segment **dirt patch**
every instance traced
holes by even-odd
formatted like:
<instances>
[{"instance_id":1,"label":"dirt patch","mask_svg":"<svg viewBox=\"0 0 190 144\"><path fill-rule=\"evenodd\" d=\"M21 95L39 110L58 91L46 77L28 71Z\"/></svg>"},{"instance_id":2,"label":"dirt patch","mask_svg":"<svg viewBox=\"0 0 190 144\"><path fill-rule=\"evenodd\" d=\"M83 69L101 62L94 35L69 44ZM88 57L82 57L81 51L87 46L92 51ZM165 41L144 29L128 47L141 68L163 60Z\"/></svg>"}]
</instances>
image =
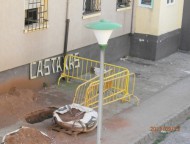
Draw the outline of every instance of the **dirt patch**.
<instances>
[{"instance_id":1,"label":"dirt patch","mask_svg":"<svg viewBox=\"0 0 190 144\"><path fill-rule=\"evenodd\" d=\"M52 143L50 138L44 135L39 131L33 128L22 128L17 132L13 133L7 136L6 137L4 142L7 144L50 144Z\"/></svg>"},{"instance_id":2,"label":"dirt patch","mask_svg":"<svg viewBox=\"0 0 190 144\"><path fill-rule=\"evenodd\" d=\"M15 88L17 87L14 87L10 88L10 89L8 93L10 95L20 96L20 92Z\"/></svg>"},{"instance_id":3,"label":"dirt patch","mask_svg":"<svg viewBox=\"0 0 190 144\"><path fill-rule=\"evenodd\" d=\"M85 112L81 112L80 110L73 108L71 110L63 114L59 114L59 116L62 120L62 121L66 122L78 120L82 119L84 116Z\"/></svg>"},{"instance_id":4,"label":"dirt patch","mask_svg":"<svg viewBox=\"0 0 190 144\"><path fill-rule=\"evenodd\" d=\"M105 125L105 127L109 129L116 130L122 128L123 128L129 125L128 121L122 118L118 117L113 117L113 118L106 120Z\"/></svg>"},{"instance_id":5,"label":"dirt patch","mask_svg":"<svg viewBox=\"0 0 190 144\"><path fill-rule=\"evenodd\" d=\"M41 122L45 120L53 117L53 112L58 108L54 107L51 107L44 109L33 112L29 114L25 117L25 119L28 123L32 124Z\"/></svg>"},{"instance_id":6,"label":"dirt patch","mask_svg":"<svg viewBox=\"0 0 190 144\"><path fill-rule=\"evenodd\" d=\"M13 78L10 80L8 80L4 82L0 82L0 94L6 93L10 91L10 89L12 89L14 87L25 89L29 89L38 90L43 87L43 82L46 82L47 83L45 79L43 77L38 79L32 80L27 79L29 78L16 77L18 78Z\"/></svg>"},{"instance_id":7,"label":"dirt patch","mask_svg":"<svg viewBox=\"0 0 190 144\"><path fill-rule=\"evenodd\" d=\"M42 108L38 105L36 105L36 103L38 96L34 91L26 89L17 89L16 87L12 87L7 94L4 94L0 95L0 115L2 116L0 119L0 128L6 127L7 126L13 124L19 120L22 120L26 114L37 109L41 109Z\"/></svg>"}]
</instances>

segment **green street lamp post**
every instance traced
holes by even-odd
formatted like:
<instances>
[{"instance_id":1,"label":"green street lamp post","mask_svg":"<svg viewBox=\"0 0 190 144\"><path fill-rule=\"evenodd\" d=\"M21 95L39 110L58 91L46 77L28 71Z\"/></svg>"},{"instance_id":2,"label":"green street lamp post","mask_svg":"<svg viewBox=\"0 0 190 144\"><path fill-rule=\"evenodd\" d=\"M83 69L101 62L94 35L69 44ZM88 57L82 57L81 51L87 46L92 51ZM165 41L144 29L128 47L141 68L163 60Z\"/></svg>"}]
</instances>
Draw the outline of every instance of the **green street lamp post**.
<instances>
[{"instance_id":1,"label":"green street lamp post","mask_svg":"<svg viewBox=\"0 0 190 144\"><path fill-rule=\"evenodd\" d=\"M107 48L108 42L109 39L111 35L113 30L123 27L121 25L117 23L113 23L109 21L105 20L100 20L100 21L87 24L87 25L84 26L89 29L92 29L95 35L97 40L100 47L100 79L99 92L98 109L98 119L97 136L97 144L101 144L102 134L102 112L103 100L103 96L104 78L104 61L105 49Z\"/></svg>"}]
</instances>

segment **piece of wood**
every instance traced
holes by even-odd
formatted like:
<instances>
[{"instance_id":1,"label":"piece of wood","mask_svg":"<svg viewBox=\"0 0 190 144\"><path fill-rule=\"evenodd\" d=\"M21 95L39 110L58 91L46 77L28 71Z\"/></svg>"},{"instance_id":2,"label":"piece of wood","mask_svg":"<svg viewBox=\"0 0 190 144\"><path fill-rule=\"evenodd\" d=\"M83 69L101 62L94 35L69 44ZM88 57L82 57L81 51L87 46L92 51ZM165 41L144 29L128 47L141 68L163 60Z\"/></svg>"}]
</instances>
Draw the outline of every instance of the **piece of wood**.
<instances>
[{"instance_id":1,"label":"piece of wood","mask_svg":"<svg viewBox=\"0 0 190 144\"><path fill-rule=\"evenodd\" d=\"M80 132L76 132L68 129L64 129L64 128L56 124L55 124L51 126L50 125L50 129L57 132L62 132L73 136L77 136Z\"/></svg>"}]
</instances>

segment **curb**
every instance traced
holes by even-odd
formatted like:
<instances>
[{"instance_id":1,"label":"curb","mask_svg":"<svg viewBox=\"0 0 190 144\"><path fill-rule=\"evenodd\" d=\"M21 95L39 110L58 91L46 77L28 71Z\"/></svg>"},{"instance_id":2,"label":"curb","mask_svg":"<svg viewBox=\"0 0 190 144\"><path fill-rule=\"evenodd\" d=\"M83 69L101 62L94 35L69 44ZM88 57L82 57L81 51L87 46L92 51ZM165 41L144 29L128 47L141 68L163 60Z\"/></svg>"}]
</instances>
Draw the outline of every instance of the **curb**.
<instances>
[{"instance_id":1,"label":"curb","mask_svg":"<svg viewBox=\"0 0 190 144\"><path fill-rule=\"evenodd\" d=\"M155 126L159 127L164 126L177 126L185 122L187 118L190 114L190 105L182 107L182 108L178 111L174 114L170 116L165 120L155 125ZM133 142L130 144L151 144L159 137L161 132L156 132L148 131L148 132L140 136Z\"/></svg>"}]
</instances>

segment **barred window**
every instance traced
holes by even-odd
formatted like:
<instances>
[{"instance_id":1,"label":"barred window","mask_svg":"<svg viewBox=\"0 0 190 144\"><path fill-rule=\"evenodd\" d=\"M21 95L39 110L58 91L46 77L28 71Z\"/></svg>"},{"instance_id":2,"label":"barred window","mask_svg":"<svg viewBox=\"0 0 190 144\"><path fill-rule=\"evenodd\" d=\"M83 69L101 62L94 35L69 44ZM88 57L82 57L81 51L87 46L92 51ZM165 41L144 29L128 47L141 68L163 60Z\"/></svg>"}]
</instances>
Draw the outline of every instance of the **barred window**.
<instances>
[{"instance_id":1,"label":"barred window","mask_svg":"<svg viewBox=\"0 0 190 144\"><path fill-rule=\"evenodd\" d=\"M48 0L25 0L25 24L24 22L25 26L25 32L39 30L39 29L43 29L47 28L48 18Z\"/></svg>"},{"instance_id":2,"label":"barred window","mask_svg":"<svg viewBox=\"0 0 190 144\"><path fill-rule=\"evenodd\" d=\"M117 0L117 9L121 8L130 7L131 5L131 0Z\"/></svg>"},{"instance_id":3,"label":"barred window","mask_svg":"<svg viewBox=\"0 0 190 144\"><path fill-rule=\"evenodd\" d=\"M91 14L94 13L102 11L101 10L101 0L83 0L83 15Z\"/></svg>"}]
</instances>

